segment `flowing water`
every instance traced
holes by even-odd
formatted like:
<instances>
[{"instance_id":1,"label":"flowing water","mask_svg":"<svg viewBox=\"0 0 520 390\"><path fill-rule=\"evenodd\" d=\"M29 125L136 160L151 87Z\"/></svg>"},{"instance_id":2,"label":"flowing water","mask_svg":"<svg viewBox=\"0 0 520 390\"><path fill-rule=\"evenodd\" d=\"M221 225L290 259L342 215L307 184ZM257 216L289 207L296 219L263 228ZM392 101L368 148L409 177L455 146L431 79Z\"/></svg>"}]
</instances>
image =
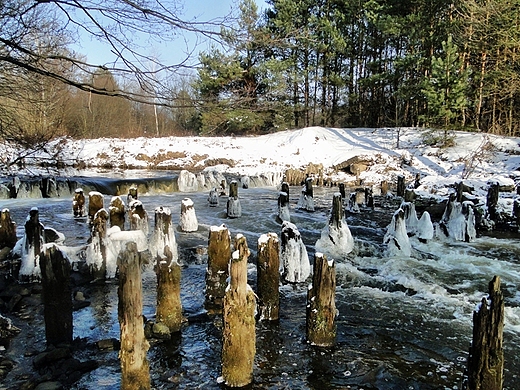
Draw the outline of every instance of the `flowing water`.
<instances>
[{"instance_id":1,"label":"flowing water","mask_svg":"<svg viewBox=\"0 0 520 390\"><path fill-rule=\"evenodd\" d=\"M472 334L472 313L487 291L487 285L494 275L500 275L506 304L506 319L504 333L505 360L504 389L520 389L520 289L520 239L480 237L470 244L436 239L425 245L412 239L413 249L412 257L388 257L382 244L384 235L398 202L378 203L374 209L363 209L357 214L347 213L347 220L356 244L355 252L347 259L336 262L337 344L332 348L318 348L305 343L305 313L307 284L281 284L280 320L274 323L257 322L253 389L460 389ZM208 207L208 193L158 193L139 196L153 223L154 208L163 206L171 208L174 224L178 223L182 198L188 197L193 200L199 225L198 232L191 233L175 232L183 267L181 296L184 311L188 321L180 333L167 342L152 342L148 355L154 389L219 389L221 334L220 317L208 318L204 313L205 248L211 226L225 224L234 238L237 233L245 235L252 254L249 259L249 283L256 288L256 257L257 241L261 234L269 232L280 234L281 224L276 223L278 188L238 189L243 215L235 219L226 218L226 198L221 198L220 207ZM42 199L18 199L2 201L2 208L7 207L18 226L18 236L23 235L23 222L32 207L39 207L40 222L65 234L67 246L84 246L89 237L87 223L72 218L71 197ZM120 338L117 317L117 282L113 281L92 291L89 306L74 313L74 336L93 342L101 339ZM316 212L296 210L300 188L291 188L291 220L299 229L312 261L315 243L326 224L335 189L315 187L314 192ZM95 354L101 367L84 376L73 389L119 389L120 371L117 350ZM149 270L144 273L144 316L153 320L155 311L155 275ZM111 200L107 194L105 205Z\"/></svg>"}]
</instances>

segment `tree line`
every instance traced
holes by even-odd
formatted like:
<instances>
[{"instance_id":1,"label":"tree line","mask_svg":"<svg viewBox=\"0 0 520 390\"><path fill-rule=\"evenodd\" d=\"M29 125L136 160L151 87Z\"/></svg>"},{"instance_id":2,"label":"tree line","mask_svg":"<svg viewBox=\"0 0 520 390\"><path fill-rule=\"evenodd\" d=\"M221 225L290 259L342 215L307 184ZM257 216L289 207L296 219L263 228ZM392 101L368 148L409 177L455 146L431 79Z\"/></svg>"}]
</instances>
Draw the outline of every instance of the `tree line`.
<instances>
[{"instance_id":1,"label":"tree line","mask_svg":"<svg viewBox=\"0 0 520 390\"><path fill-rule=\"evenodd\" d=\"M240 0L237 16L209 37L215 42L211 48L199 53L199 62L195 70L184 76L164 76L165 67L157 63L157 73L128 66L125 71L139 76L130 82L116 68L88 67L68 49L69 45L61 29L46 27L54 33L46 36L47 44L32 48L32 53L46 49L52 54L45 57L45 70L73 82L68 82L0 58L0 132L5 136L9 129L24 129L30 141L51 134L62 134L80 137L120 136L213 135L235 135L256 134L315 125L337 127L396 127L413 126L440 129L427 135L430 143L449 144L452 129L479 131L510 136L520 136L520 62L519 58L520 34L518 1L508 0L355 0L268 0L266 9L260 10L253 0ZM4 24L0 31L0 53L6 48L3 29L15 28ZM175 27L187 29L199 26L187 24ZM74 61L59 61L60 54ZM150 82L158 80L161 86L160 90ZM43 22L33 30L42 30Z\"/></svg>"}]
</instances>

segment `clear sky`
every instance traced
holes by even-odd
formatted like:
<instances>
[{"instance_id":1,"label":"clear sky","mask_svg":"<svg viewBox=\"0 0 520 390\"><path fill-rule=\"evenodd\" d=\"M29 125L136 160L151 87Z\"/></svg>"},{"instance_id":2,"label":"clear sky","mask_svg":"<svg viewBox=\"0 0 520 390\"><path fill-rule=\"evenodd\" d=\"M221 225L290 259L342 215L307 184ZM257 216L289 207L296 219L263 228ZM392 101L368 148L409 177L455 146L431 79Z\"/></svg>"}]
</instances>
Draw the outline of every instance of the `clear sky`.
<instances>
[{"instance_id":1,"label":"clear sky","mask_svg":"<svg viewBox=\"0 0 520 390\"><path fill-rule=\"evenodd\" d=\"M207 50L210 46L210 42L200 42L196 45L197 40L194 35L184 34L174 41L159 45L149 47L142 54L157 58L163 63L170 64L174 64L178 63L187 57L186 51L195 50L195 60L197 57L196 53L201 50ZM184 13L178 16L184 20L208 21L217 18L222 18L232 13L237 14L239 0L184 0ZM73 49L87 57L88 62L96 64L108 64L113 62L115 57L111 52L109 47L93 39L89 36L82 36L80 45ZM264 0L256 0L259 9L265 9L267 6Z\"/></svg>"}]
</instances>

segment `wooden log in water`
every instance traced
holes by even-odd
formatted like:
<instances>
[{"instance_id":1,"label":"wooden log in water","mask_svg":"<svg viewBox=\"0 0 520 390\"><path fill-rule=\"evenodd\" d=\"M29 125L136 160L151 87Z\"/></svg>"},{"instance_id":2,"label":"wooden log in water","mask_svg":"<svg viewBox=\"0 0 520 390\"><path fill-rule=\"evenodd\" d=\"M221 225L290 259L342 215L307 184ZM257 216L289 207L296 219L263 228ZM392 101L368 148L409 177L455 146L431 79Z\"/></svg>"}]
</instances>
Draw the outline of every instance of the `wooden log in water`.
<instances>
[{"instance_id":1,"label":"wooden log in water","mask_svg":"<svg viewBox=\"0 0 520 390\"><path fill-rule=\"evenodd\" d=\"M262 234L258 241L257 279L257 289L259 301L258 310L260 320L274 321L279 319L279 309L280 303L279 290L280 276L279 272L280 264L280 244L277 234L273 233Z\"/></svg>"},{"instance_id":2,"label":"wooden log in water","mask_svg":"<svg viewBox=\"0 0 520 390\"><path fill-rule=\"evenodd\" d=\"M16 224L11 218L9 209L5 208L0 211L0 249L6 247L10 248L14 248L17 241L16 228Z\"/></svg>"},{"instance_id":3,"label":"wooden log in water","mask_svg":"<svg viewBox=\"0 0 520 390\"><path fill-rule=\"evenodd\" d=\"M118 301L118 318L120 326L120 347L119 356L121 367L121 390L143 390L151 388L149 364L146 354L149 348L149 344L145 337L142 311L143 307L141 271L141 259L135 242L129 242L119 254L117 261L119 272Z\"/></svg>"},{"instance_id":4,"label":"wooden log in water","mask_svg":"<svg viewBox=\"0 0 520 390\"><path fill-rule=\"evenodd\" d=\"M500 276L494 276L488 287L489 291L489 297L483 297L478 309L473 314L473 336L470 348L468 362L468 373L467 390L501 390L503 385L504 352L503 347L504 305L504 298L500 288Z\"/></svg>"},{"instance_id":5,"label":"wooden log in water","mask_svg":"<svg viewBox=\"0 0 520 390\"><path fill-rule=\"evenodd\" d=\"M255 294L247 283L247 260L250 253L247 245L246 238L239 233L235 240L235 252L233 252L229 267L230 271L230 282L225 294L223 310L223 332L222 355L222 375L224 383L231 387L242 387L251 383L253 379L253 366L256 349L255 322L256 302Z\"/></svg>"},{"instance_id":6,"label":"wooden log in water","mask_svg":"<svg viewBox=\"0 0 520 390\"><path fill-rule=\"evenodd\" d=\"M125 214L126 212L124 203L120 196L115 196L110 200L109 211L109 219L111 227L116 226L123 230L124 230L125 218Z\"/></svg>"},{"instance_id":7,"label":"wooden log in water","mask_svg":"<svg viewBox=\"0 0 520 390\"><path fill-rule=\"evenodd\" d=\"M156 270L157 276L157 298L156 321L167 326L171 333L180 332L183 320L182 311L182 306L180 293L181 289L181 267L179 263L173 260L173 253L167 245L164 249L164 257L157 260Z\"/></svg>"},{"instance_id":8,"label":"wooden log in water","mask_svg":"<svg viewBox=\"0 0 520 390\"><path fill-rule=\"evenodd\" d=\"M94 218L94 216L98 211L104 207L104 198L102 194L96 191L90 191L89 196L88 213L89 221L92 222Z\"/></svg>"},{"instance_id":9,"label":"wooden log in water","mask_svg":"<svg viewBox=\"0 0 520 390\"><path fill-rule=\"evenodd\" d=\"M225 293L229 271L228 267L231 256L231 236L225 224L218 227L213 225L210 229L208 241L208 261L206 275L205 308L211 314L222 313L223 301Z\"/></svg>"},{"instance_id":10,"label":"wooden log in water","mask_svg":"<svg viewBox=\"0 0 520 390\"><path fill-rule=\"evenodd\" d=\"M85 212L85 198L84 193L82 188L77 188L75 191L73 200L72 204L73 212L73 216L76 218L81 218L85 217L86 213Z\"/></svg>"},{"instance_id":11,"label":"wooden log in water","mask_svg":"<svg viewBox=\"0 0 520 390\"><path fill-rule=\"evenodd\" d=\"M55 244L47 246L40 254L40 265L42 277L42 298L44 309L45 332L47 345L57 346L61 344L72 345L73 337L73 309L71 283L70 284L71 265L66 255Z\"/></svg>"},{"instance_id":12,"label":"wooden log in water","mask_svg":"<svg viewBox=\"0 0 520 390\"><path fill-rule=\"evenodd\" d=\"M499 196L499 182L492 182L489 186L486 200L487 212L488 216L491 220L496 222L498 217L497 209Z\"/></svg>"},{"instance_id":13,"label":"wooden log in water","mask_svg":"<svg viewBox=\"0 0 520 390\"><path fill-rule=\"evenodd\" d=\"M405 177L402 175L398 175L397 180L397 190L396 195L402 197L404 197L405 193L405 187L406 189L405 181Z\"/></svg>"},{"instance_id":14,"label":"wooden log in water","mask_svg":"<svg viewBox=\"0 0 520 390\"><path fill-rule=\"evenodd\" d=\"M336 312L335 299L336 277L334 261L327 261L326 256L321 253L316 253L314 261L312 284L308 290L307 298L306 321L306 332L308 342L314 345L327 347L334 345L336 336L336 326L335 322Z\"/></svg>"}]
</instances>

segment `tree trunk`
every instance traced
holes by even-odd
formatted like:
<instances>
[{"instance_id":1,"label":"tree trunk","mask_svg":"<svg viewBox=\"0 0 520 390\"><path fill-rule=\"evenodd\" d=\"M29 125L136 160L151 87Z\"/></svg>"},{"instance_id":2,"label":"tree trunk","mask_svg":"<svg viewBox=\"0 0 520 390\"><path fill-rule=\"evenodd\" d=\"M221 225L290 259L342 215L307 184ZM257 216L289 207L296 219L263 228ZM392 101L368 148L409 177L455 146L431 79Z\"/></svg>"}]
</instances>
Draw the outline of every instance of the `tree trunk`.
<instances>
[{"instance_id":1,"label":"tree trunk","mask_svg":"<svg viewBox=\"0 0 520 390\"><path fill-rule=\"evenodd\" d=\"M117 263L119 268L118 307L118 317L120 325L120 340L121 344L119 355L122 375L121 390L143 390L151 388L149 365L146 355L149 345L145 337L142 310L143 305L142 294L141 265L140 256L137 250L137 246L134 242L126 243L126 248L120 252Z\"/></svg>"}]
</instances>

